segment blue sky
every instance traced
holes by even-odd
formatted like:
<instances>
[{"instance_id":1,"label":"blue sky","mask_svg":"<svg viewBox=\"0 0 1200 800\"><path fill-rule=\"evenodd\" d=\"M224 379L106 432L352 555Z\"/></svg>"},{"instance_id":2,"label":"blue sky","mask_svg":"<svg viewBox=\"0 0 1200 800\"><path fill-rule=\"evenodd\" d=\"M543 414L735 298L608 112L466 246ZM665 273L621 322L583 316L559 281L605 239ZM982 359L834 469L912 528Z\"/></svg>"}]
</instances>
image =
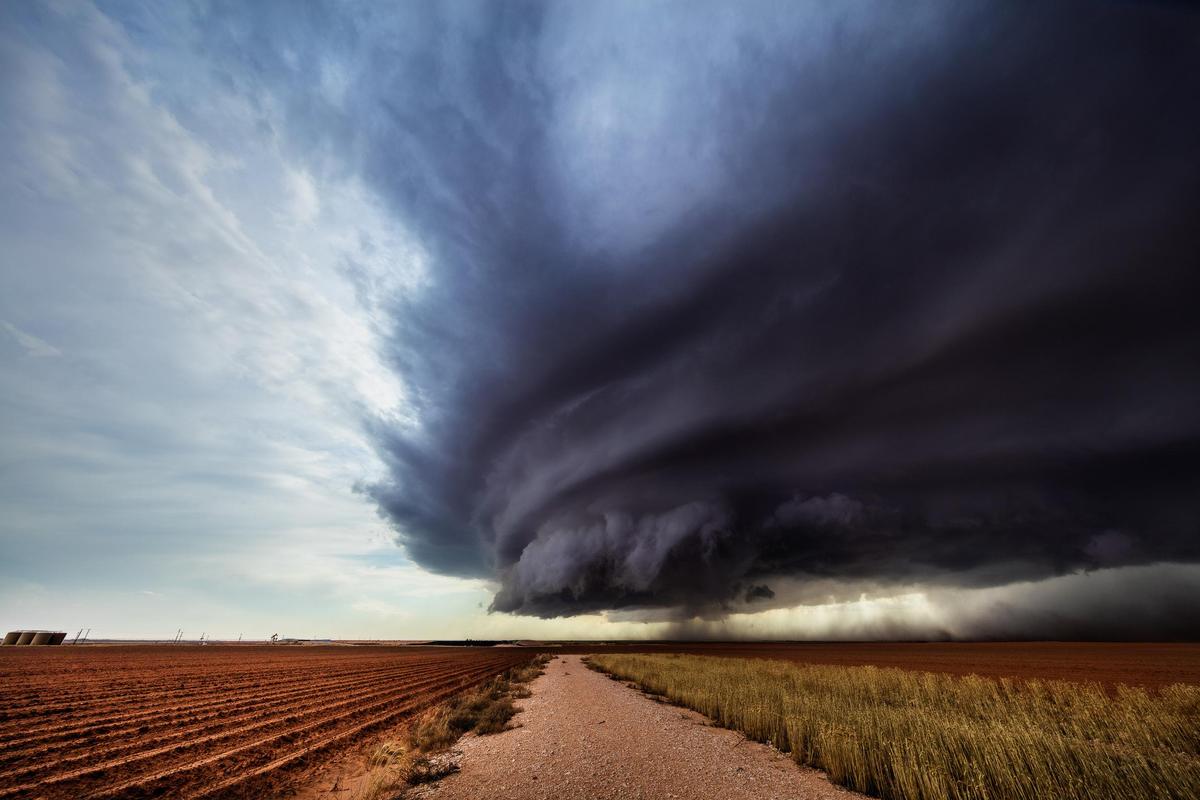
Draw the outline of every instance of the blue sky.
<instances>
[{"instance_id":1,"label":"blue sky","mask_svg":"<svg viewBox=\"0 0 1200 800\"><path fill-rule=\"evenodd\" d=\"M1154 14L1127 8L1097 21L1097 37L1058 44L1065 14L1019 20L930 1L894 15L871 3L707 5L693 15L688 4L289 4L34 2L0 6L0 493L0 627L94 628L93 636L270 635L357 638L726 635L1054 635L1062 622L1126 613L1147 624L1198 603L1193 500L1155 495L1157 528L1138 528L1150 489L1122 487L1119 504L1097 516L1107 481L1064 488L1060 464L1085 452L1136 457L1191 485L1167 449L1193 440L1196 387L1175 322L1170 297L1146 296L1146 319L1116 358L1100 336L1062 357L1109 364L1090 373L1036 372L1049 343L1025 335L1036 311L1102 317L1111 309L1070 304L1126 279L1123 244L1147 240L1183 252L1168 218L1197 169L1153 112L1132 136L1162 138L1134 178L1104 97L1072 88L1072 66L1023 105L1004 80L1090 59L1113 36L1112 97L1159 103L1139 82L1156 73L1117 14ZM841 433L801 439L752 463L734 440L771 444L756 421L809 416ZM1000 109L988 124L1011 127L1011 149L974 145L975 112L954 104L989 91ZM953 384L963 412L901 426L896 408ZM980 475L1000 456L1018 464L1012 485L939 485L944 464ZM751 238L795 247L794 231L813 224L799 268L762 267ZM967 366L937 359L994 334L1014 343L1008 363L985 352ZM835 408L865 408L873 380L897 395L887 413L838 421ZM1116 266L1089 260L1109 214L1140 229L1105 245ZM1100 132L1068 158L1041 159L1077 130ZM971 188L968 203L929 161L942 156ZM971 231L976 248L962 255L937 226ZM927 267L925 249L963 259L953 270ZM1029 125L1053 101L1062 127ZM710 464L683 457L691 441L712 449ZM901 492L861 464L912 480ZM973 365L991 359L1015 372L981 374ZM944 382L926 385L924 368L952 370ZM1042 387L996 399L999 384ZM1137 383L1150 401L1112 388ZM878 272L856 272L875 253ZM1136 609L1111 598L1139 595Z\"/></svg>"},{"instance_id":2,"label":"blue sky","mask_svg":"<svg viewBox=\"0 0 1200 800\"><path fill-rule=\"evenodd\" d=\"M360 427L363 414L403 418L403 393L377 354L381 322L369 292L419 291L426 270L421 254L354 175L319 175L280 140L280 113L224 86L215 65L197 52L188 8L176 6L165 20L70 3L6 7L0 42L3 64L2 261L0 299L0 437L3 441L1 618L6 626L89 627L113 635L165 635L177 626L220 634L441 635L447 618L462 623L489 596L479 582L437 578L408 563L371 505L353 489L380 469Z\"/></svg>"}]
</instances>

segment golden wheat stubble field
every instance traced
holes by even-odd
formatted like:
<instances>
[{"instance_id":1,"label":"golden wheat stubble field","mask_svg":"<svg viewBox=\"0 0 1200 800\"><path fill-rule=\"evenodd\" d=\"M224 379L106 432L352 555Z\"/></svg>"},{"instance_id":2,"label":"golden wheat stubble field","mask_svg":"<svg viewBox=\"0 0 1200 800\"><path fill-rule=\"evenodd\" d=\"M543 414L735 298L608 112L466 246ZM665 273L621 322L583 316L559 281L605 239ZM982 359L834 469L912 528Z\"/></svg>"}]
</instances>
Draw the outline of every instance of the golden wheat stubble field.
<instances>
[{"instance_id":1,"label":"golden wheat stubble field","mask_svg":"<svg viewBox=\"0 0 1200 800\"><path fill-rule=\"evenodd\" d=\"M715 722L791 753L798 762L824 769L834 781L866 794L897 800L1081 798L1120 798L1127 800L1200 797L1200 685L1180 683L1151 688L1060 681L996 679L864 666L808 665L769 660L674 654L604 654L591 657L592 666L710 716Z\"/></svg>"},{"instance_id":2,"label":"golden wheat stubble field","mask_svg":"<svg viewBox=\"0 0 1200 800\"><path fill-rule=\"evenodd\" d=\"M531 662L536 652L501 648L193 646L139 646L4 648L0 653L0 799L35 798L58 800L99 797L228 798L272 798L290 791L300 774L340 749L360 743L376 730L402 722L510 668Z\"/></svg>"},{"instance_id":3,"label":"golden wheat stubble field","mask_svg":"<svg viewBox=\"0 0 1200 800\"><path fill-rule=\"evenodd\" d=\"M1178 683L1200 684L1200 643L1048 642L659 642L578 644L568 642L555 651L583 654L596 653L677 653L777 660L809 664L888 667L965 676L973 674L987 677L1092 682L1111 687L1121 685L1157 687Z\"/></svg>"}]
</instances>

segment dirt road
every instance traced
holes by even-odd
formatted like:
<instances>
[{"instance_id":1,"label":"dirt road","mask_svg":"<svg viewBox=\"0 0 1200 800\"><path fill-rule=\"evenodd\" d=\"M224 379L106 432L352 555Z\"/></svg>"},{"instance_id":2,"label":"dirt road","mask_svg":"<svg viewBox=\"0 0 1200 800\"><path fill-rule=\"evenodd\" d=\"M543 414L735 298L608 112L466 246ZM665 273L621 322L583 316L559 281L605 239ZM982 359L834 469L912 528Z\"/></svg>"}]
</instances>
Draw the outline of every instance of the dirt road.
<instances>
[{"instance_id":1,"label":"dirt road","mask_svg":"<svg viewBox=\"0 0 1200 800\"><path fill-rule=\"evenodd\" d=\"M831 785L820 772L799 767L786 756L731 731L711 727L703 717L691 711L654 702L633 689L586 668L577 655L556 658L532 685L533 697L520 702L523 710L516 720L520 727L488 737L467 736L457 744L461 771L414 794L429 800L473 800L484 796L496 800L584 797L597 800L717 797L733 800L850 799L862 796Z\"/></svg>"}]
</instances>

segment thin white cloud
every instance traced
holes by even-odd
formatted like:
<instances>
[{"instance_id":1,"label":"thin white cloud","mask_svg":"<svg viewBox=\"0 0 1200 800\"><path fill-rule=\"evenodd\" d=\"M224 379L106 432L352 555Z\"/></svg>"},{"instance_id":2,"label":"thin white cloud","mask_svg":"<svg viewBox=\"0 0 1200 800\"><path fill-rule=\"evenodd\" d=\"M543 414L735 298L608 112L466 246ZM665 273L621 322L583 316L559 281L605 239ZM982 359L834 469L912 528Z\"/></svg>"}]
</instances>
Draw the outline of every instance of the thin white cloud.
<instances>
[{"instance_id":1,"label":"thin white cloud","mask_svg":"<svg viewBox=\"0 0 1200 800\"><path fill-rule=\"evenodd\" d=\"M36 358L61 357L63 353L51 344L29 333L18 328L9 322L0 320L0 328L7 332L25 351L28 356Z\"/></svg>"},{"instance_id":2,"label":"thin white cloud","mask_svg":"<svg viewBox=\"0 0 1200 800\"><path fill-rule=\"evenodd\" d=\"M353 176L327 172L279 148L270 98L258 104L223 85L177 31L171 59L151 59L117 22L86 3L47 9L47 24L0 26L0 114L10 122L0 133L7 156L0 165L0 337L19 346L0 349L1 467L16 476L0 488L0 573L7 581L36 564L58 564L30 593L68 592L69 602L49 603L64 626L79 618L114 635L148 635L183 623L189 609L207 609L193 624L236 632L255 616L229 598L246 595L274 611L261 624L300 631L306 619L320 619L325 634L397 635L398 617L363 611L415 602L429 578L403 560L386 527L353 486L381 470L361 425L368 415L404 424L410 417L404 388L378 354L389 323L379 307L424 285L426 265L420 248ZM167 577L181 589L166 595L128 587L147 573ZM20 624L30 610L11 591L0 596L0 615ZM476 586L438 577L436 591L479 592ZM183 106L173 103L178 86L188 86ZM204 127L207 119L221 119L220 131Z\"/></svg>"}]
</instances>

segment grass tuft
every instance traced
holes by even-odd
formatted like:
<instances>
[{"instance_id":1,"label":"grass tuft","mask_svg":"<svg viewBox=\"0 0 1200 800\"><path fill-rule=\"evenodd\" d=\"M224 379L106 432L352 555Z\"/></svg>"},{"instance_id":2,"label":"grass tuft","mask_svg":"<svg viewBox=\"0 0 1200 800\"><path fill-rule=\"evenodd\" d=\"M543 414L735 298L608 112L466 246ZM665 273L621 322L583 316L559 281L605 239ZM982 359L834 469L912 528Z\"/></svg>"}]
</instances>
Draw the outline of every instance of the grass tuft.
<instances>
[{"instance_id":1,"label":"grass tuft","mask_svg":"<svg viewBox=\"0 0 1200 800\"><path fill-rule=\"evenodd\" d=\"M530 696L525 683L541 674L551 657L543 654L526 665L514 668L480 686L475 687L424 713L411 725L406 742L385 741L375 749L369 759L370 773L349 800L385 800L396 797L405 787L439 780L458 768L443 752L463 734L470 731L480 734L498 733L506 728L509 720L518 712L511 699Z\"/></svg>"},{"instance_id":2,"label":"grass tuft","mask_svg":"<svg viewBox=\"0 0 1200 800\"><path fill-rule=\"evenodd\" d=\"M1129 800L1200 797L1200 686L1174 685L1155 692L1122 686L1111 696L1100 685L1049 681L1018 682L878 668L804 665L773 661L681 655L603 655L590 657L590 666L710 716L716 723L791 753L798 762L825 770L836 783L889 800L1011 800L1117 798Z\"/></svg>"},{"instance_id":3,"label":"grass tuft","mask_svg":"<svg viewBox=\"0 0 1200 800\"><path fill-rule=\"evenodd\" d=\"M526 684L542 673L551 657L542 655L526 665L514 668L483 685L457 696L447 703L431 710L420 717L410 730L410 747L427 752L446 748L468 731L483 735L498 733L506 729L508 722L518 712L512 699L530 696Z\"/></svg>"}]
</instances>

